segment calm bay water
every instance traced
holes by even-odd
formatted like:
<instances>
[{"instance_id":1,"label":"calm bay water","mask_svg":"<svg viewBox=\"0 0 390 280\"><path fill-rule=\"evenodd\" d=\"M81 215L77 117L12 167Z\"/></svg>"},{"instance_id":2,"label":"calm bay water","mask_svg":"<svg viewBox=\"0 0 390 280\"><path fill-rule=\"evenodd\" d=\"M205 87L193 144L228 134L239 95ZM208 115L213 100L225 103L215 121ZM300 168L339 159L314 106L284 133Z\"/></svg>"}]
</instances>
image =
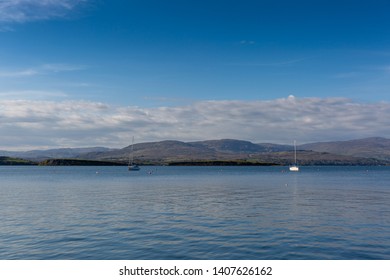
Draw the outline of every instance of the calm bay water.
<instances>
[{"instance_id":1,"label":"calm bay water","mask_svg":"<svg viewBox=\"0 0 390 280\"><path fill-rule=\"evenodd\" d=\"M390 259L390 167L302 167L300 173L289 173L285 167L144 167L138 172L128 172L126 167L0 167L0 206L1 216L0 239L0 259L334 259Z\"/></svg>"}]
</instances>

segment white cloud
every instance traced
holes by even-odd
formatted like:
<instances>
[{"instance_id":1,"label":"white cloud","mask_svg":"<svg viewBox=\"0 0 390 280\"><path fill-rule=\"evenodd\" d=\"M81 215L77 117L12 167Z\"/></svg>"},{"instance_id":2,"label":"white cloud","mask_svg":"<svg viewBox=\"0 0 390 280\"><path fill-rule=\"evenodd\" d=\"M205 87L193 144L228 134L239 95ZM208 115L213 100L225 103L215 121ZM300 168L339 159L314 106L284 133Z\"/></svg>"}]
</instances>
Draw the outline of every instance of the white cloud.
<instances>
[{"instance_id":1,"label":"white cloud","mask_svg":"<svg viewBox=\"0 0 390 280\"><path fill-rule=\"evenodd\" d=\"M43 20L54 18L64 17L77 6L80 4L87 2L87 0L2 0L0 3L0 22L7 23L23 23L32 21Z\"/></svg>"},{"instance_id":2,"label":"white cloud","mask_svg":"<svg viewBox=\"0 0 390 280\"><path fill-rule=\"evenodd\" d=\"M17 149L67 146L94 146L123 147L130 143L132 136L136 136L137 142L154 141L169 139L188 141L211 139L231 138L262 142L289 143L295 138L300 143L319 141L349 139L373 136L390 137L389 123L390 115L390 103L360 103L341 98L296 98L291 96L287 98L264 101L202 101L187 106L148 108L132 107L119 107L101 103L84 101L64 101L60 102L44 101L10 100L0 101L0 149Z\"/></svg>"}]
</instances>

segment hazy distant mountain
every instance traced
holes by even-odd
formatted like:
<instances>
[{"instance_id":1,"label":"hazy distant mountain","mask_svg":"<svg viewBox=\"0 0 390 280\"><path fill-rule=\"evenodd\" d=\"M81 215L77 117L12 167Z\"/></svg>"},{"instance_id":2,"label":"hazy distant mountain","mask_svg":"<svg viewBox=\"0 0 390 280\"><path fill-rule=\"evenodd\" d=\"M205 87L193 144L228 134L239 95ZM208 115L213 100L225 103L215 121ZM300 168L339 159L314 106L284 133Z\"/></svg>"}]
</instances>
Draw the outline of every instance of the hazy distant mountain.
<instances>
[{"instance_id":1,"label":"hazy distant mountain","mask_svg":"<svg viewBox=\"0 0 390 280\"><path fill-rule=\"evenodd\" d=\"M59 149L54 149L43 151L15 152L0 152L0 156L8 156L39 161L46 159L72 159L106 161L125 163L129 161L132 151L135 161L141 164L167 164L181 162L224 161L228 162L237 161L241 163L256 164L275 164L290 165L293 160L293 147L288 145L280 145L269 143L256 144L247 141L228 139L191 142L185 142L169 140L165 141L134 144L133 150L130 145L119 150L99 147L89 148ZM390 140L385 138L368 138L357 140L306 144L298 147L298 160L301 165L369 165L390 164Z\"/></svg>"},{"instance_id":2,"label":"hazy distant mountain","mask_svg":"<svg viewBox=\"0 0 390 280\"><path fill-rule=\"evenodd\" d=\"M134 157L137 161L157 163L161 162L184 161L215 160L225 160L248 159L254 154L272 151L292 150L292 146L280 146L276 145L272 150L268 144L264 146L246 141L229 139L213 140L193 142L185 142L168 140L159 142L141 143L134 145ZM129 146L122 149L106 152L92 153L81 155L84 159L105 160L114 160L127 161L131 155L132 148Z\"/></svg>"},{"instance_id":3,"label":"hazy distant mountain","mask_svg":"<svg viewBox=\"0 0 390 280\"><path fill-rule=\"evenodd\" d=\"M390 139L383 138L379 137L368 138L355 140L346 141L328 142L324 142L307 144L299 146L299 149L316 151L321 152L325 152L335 154L352 156L356 157L373 158L385 160L390 160Z\"/></svg>"},{"instance_id":4,"label":"hazy distant mountain","mask_svg":"<svg viewBox=\"0 0 390 280\"><path fill-rule=\"evenodd\" d=\"M251 153L270 152L287 151L292 149L292 146L280 145L267 143L255 144L251 142L247 141L238 140L230 139L224 139L220 140L211 140L205 141L191 142L190 144L200 147L208 148L217 151L215 152L230 153L244 153L246 154Z\"/></svg>"},{"instance_id":5,"label":"hazy distant mountain","mask_svg":"<svg viewBox=\"0 0 390 280\"><path fill-rule=\"evenodd\" d=\"M199 146L195 144L177 141L167 140L167 141L144 143L134 144L134 157L137 161L146 162L151 162L156 163L177 160L187 160L210 159L218 159L218 154L215 150L205 147ZM128 161L131 155L132 147L130 146L115 151L92 153L81 156L86 159L103 160L111 160Z\"/></svg>"},{"instance_id":6,"label":"hazy distant mountain","mask_svg":"<svg viewBox=\"0 0 390 280\"><path fill-rule=\"evenodd\" d=\"M16 157L21 158L35 160L41 160L53 158L75 158L82 154L93 152L111 151L112 149L101 147L93 147L89 148L64 148L44 150L34 150L22 152L0 151L0 156Z\"/></svg>"},{"instance_id":7,"label":"hazy distant mountain","mask_svg":"<svg viewBox=\"0 0 390 280\"><path fill-rule=\"evenodd\" d=\"M256 144L246 141L228 139L214 140L193 142L167 141L134 144L134 160L140 163L163 164L174 162L216 161L221 160L230 161L235 160L262 163L271 163L287 165L292 163L293 159L293 147L288 145L264 144ZM384 161L376 159L370 159L362 157L356 157L352 155L345 155L319 151L305 151L300 147L298 154L299 164L310 165L320 164L325 165L329 164L346 165L369 165L384 164L389 163ZM129 146L124 148L113 151L92 153L81 155L83 159L96 160L127 161L131 155L132 148Z\"/></svg>"},{"instance_id":8,"label":"hazy distant mountain","mask_svg":"<svg viewBox=\"0 0 390 280\"><path fill-rule=\"evenodd\" d=\"M235 140L231 139L224 139L222 140L213 140L194 142L189 143L190 145L205 149L209 149L216 152L225 153L251 153L262 152L267 151L262 146L252 143L248 141Z\"/></svg>"}]
</instances>

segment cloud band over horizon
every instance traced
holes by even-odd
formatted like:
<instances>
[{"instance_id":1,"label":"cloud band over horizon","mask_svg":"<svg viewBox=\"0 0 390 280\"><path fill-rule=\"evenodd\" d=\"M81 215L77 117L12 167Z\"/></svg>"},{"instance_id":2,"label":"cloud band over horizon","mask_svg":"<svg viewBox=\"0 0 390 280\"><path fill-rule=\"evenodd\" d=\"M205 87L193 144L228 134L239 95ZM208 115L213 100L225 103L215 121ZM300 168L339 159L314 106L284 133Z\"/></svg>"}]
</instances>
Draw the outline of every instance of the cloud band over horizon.
<instances>
[{"instance_id":1,"label":"cloud band over horizon","mask_svg":"<svg viewBox=\"0 0 390 280\"><path fill-rule=\"evenodd\" d=\"M146 108L118 106L95 102L72 100L57 102L52 101L6 100L0 101L0 150L20 150L71 147L103 146L120 148L129 145L132 137L136 136L136 142L160 141L169 139L185 141L191 141L229 138L247 140L257 143L266 142L285 144L297 140L300 144L319 141L345 140L375 136L390 137L388 120L390 119L390 102L362 103L343 98L297 98L290 96L282 99L248 101L226 100L217 101L213 100L200 101L183 106Z\"/></svg>"}]
</instances>

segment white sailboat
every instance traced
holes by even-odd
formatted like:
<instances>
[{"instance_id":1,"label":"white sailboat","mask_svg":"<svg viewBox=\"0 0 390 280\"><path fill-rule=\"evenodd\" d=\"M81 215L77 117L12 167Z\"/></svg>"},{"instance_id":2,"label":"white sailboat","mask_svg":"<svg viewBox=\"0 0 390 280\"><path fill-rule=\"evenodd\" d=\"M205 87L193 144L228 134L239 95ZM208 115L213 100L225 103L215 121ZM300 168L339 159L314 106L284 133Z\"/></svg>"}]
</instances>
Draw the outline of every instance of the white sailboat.
<instances>
[{"instance_id":1,"label":"white sailboat","mask_svg":"<svg viewBox=\"0 0 390 280\"><path fill-rule=\"evenodd\" d=\"M297 164L296 148L296 142L294 139L294 164L289 167L289 170L295 172L299 171L299 168Z\"/></svg>"},{"instance_id":2,"label":"white sailboat","mask_svg":"<svg viewBox=\"0 0 390 280\"><path fill-rule=\"evenodd\" d=\"M140 169L140 167L136 164L134 162L134 136L132 140L131 151L131 155L129 159L128 167L128 171L139 171Z\"/></svg>"}]
</instances>

